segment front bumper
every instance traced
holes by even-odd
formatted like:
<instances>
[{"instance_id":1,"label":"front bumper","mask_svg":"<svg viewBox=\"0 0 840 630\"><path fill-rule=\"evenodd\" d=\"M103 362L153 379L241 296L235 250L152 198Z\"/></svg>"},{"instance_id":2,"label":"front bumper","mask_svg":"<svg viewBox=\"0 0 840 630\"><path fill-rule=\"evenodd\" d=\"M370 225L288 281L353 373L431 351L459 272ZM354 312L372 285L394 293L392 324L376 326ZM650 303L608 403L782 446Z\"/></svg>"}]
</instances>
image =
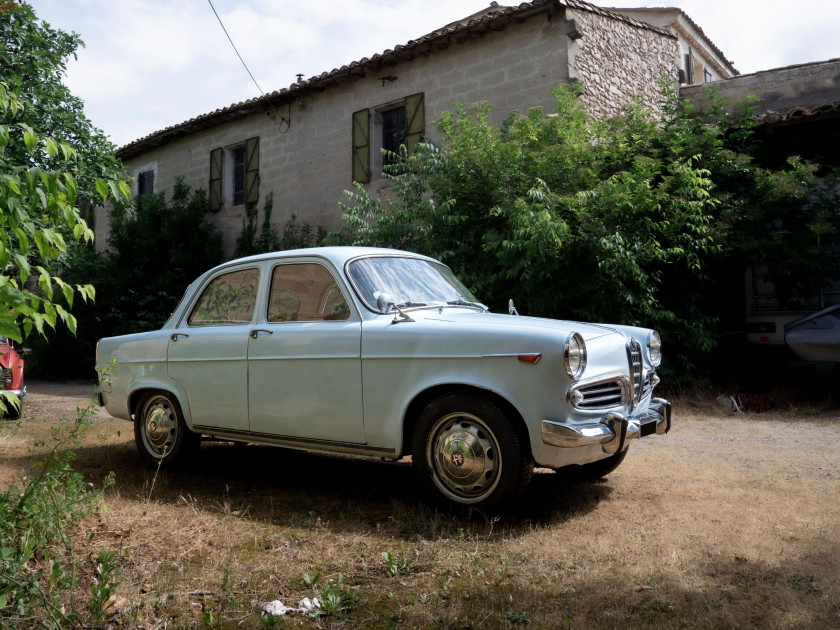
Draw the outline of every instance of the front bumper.
<instances>
[{"instance_id":1,"label":"front bumper","mask_svg":"<svg viewBox=\"0 0 840 630\"><path fill-rule=\"evenodd\" d=\"M569 424L548 420L542 420L542 439L545 444L558 447L569 448L600 444L605 453L614 454L623 450L628 441L655 434L660 435L666 434L671 429L671 403L661 398L654 398L646 411L638 415L625 416L615 411L609 411L598 423L582 424Z\"/></svg>"},{"instance_id":2,"label":"front bumper","mask_svg":"<svg viewBox=\"0 0 840 630\"><path fill-rule=\"evenodd\" d=\"M0 396L4 396L8 394L13 394L17 396L19 400L23 400L26 395L26 388L25 386L19 389L4 389L0 390Z\"/></svg>"}]
</instances>

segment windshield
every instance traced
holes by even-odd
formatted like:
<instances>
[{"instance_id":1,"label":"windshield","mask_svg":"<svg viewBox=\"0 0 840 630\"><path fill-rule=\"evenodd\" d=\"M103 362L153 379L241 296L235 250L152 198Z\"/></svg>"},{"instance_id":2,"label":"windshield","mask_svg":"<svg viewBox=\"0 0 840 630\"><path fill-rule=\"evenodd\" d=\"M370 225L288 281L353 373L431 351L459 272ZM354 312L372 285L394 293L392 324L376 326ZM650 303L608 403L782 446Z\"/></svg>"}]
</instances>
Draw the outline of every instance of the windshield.
<instances>
[{"instance_id":1,"label":"windshield","mask_svg":"<svg viewBox=\"0 0 840 630\"><path fill-rule=\"evenodd\" d=\"M397 306L406 308L446 304L485 307L478 303L475 297L454 275L449 268L439 263L414 258L382 256L383 257L367 257L351 261L348 266L348 275L362 300L369 309L377 311L377 298L383 294L389 295Z\"/></svg>"}]
</instances>

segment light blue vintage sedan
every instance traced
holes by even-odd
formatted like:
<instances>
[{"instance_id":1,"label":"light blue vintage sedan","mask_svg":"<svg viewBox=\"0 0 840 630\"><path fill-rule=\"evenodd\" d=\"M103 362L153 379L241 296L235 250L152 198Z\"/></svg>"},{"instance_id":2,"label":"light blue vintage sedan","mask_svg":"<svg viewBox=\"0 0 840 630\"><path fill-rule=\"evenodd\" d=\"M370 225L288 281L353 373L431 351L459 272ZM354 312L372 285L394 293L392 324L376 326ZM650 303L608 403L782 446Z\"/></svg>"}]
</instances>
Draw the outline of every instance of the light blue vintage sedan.
<instances>
[{"instance_id":1,"label":"light blue vintage sedan","mask_svg":"<svg viewBox=\"0 0 840 630\"><path fill-rule=\"evenodd\" d=\"M520 492L529 482L534 466L574 470L583 476L602 477L621 463L632 440L669 431L671 420L670 403L653 395L662 354L659 335L650 329L534 318L490 313L444 264L421 255L389 249L329 247L272 253L235 260L208 271L189 286L179 306L161 330L102 339L96 348L99 373L115 359L117 367L101 380L101 401L111 415L133 421L138 452L149 465L170 465L186 458L203 437L394 460L410 455L423 484L432 494L456 504L485 508L499 505Z\"/></svg>"}]
</instances>

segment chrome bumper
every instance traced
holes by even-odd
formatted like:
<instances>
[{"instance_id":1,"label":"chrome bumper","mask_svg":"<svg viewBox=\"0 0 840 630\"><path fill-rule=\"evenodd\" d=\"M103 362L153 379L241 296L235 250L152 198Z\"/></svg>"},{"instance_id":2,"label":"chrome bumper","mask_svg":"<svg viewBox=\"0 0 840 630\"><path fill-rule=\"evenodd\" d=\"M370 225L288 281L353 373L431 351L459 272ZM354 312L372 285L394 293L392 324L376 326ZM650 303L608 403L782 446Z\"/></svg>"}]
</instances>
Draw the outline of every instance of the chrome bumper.
<instances>
[{"instance_id":1,"label":"chrome bumper","mask_svg":"<svg viewBox=\"0 0 840 630\"><path fill-rule=\"evenodd\" d=\"M660 435L666 434L671 429L671 403L661 398L653 398L647 411L637 416L627 416L613 411L609 412L597 423L572 425L549 420L542 420L542 439L545 444L565 448L571 448L596 444L600 444L605 453L614 454L623 450L627 441L655 434Z\"/></svg>"},{"instance_id":2,"label":"chrome bumper","mask_svg":"<svg viewBox=\"0 0 840 630\"><path fill-rule=\"evenodd\" d=\"M26 393L26 386L20 389L4 389L0 390L0 396L7 394L13 394L17 396L21 400L25 399Z\"/></svg>"}]
</instances>

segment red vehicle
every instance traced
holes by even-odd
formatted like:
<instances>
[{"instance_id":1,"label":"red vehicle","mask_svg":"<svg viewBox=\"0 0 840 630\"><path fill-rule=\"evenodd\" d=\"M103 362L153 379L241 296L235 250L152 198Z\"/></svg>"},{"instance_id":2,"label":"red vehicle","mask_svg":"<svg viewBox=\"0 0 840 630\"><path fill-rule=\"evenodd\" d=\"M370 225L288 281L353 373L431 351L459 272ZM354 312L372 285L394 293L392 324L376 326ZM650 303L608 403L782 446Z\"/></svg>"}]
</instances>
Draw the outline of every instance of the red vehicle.
<instances>
[{"instance_id":1,"label":"red vehicle","mask_svg":"<svg viewBox=\"0 0 840 630\"><path fill-rule=\"evenodd\" d=\"M0 395L4 400L6 408L5 417L9 419L19 419L21 408L15 408L7 394L11 393L16 395L22 404L26 391L24 384L24 363L23 356L26 352L25 348L19 353L13 345L12 340L0 336Z\"/></svg>"}]
</instances>

